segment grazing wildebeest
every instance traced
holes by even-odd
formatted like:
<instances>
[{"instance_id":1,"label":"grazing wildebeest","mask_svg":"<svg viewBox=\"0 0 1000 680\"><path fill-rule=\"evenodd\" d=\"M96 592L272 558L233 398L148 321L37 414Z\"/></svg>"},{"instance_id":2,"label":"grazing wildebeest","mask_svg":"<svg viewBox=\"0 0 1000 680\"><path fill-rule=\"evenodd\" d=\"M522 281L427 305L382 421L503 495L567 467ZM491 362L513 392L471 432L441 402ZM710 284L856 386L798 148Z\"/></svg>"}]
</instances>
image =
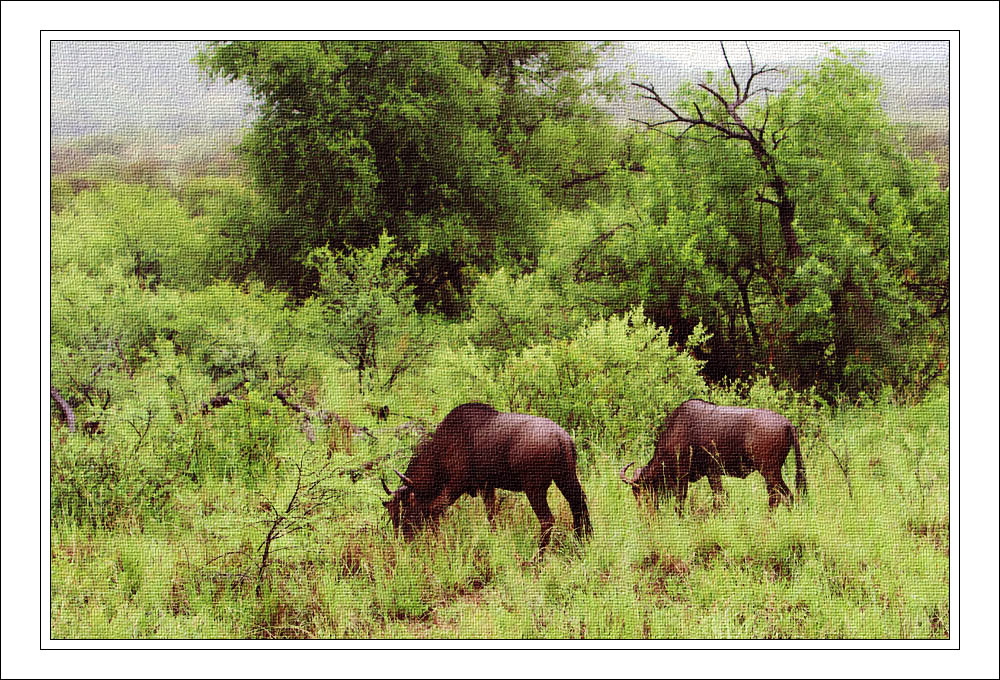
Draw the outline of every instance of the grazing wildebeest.
<instances>
[{"instance_id":1,"label":"grazing wildebeest","mask_svg":"<svg viewBox=\"0 0 1000 680\"><path fill-rule=\"evenodd\" d=\"M806 492L805 472L795 427L787 418L768 410L721 406L695 399L683 402L668 418L659 435L652 460L630 479L625 475L632 462L620 470L620 479L632 487L637 499L644 492L650 493L656 505L660 493L673 494L677 500L677 513L681 514L689 485L707 475L717 507L723 494L722 475L744 478L754 471L760 471L766 481L770 507L774 507L783 499L791 503L791 492L782 477L781 470L790 447L795 447L796 487L800 496Z\"/></svg>"},{"instance_id":2,"label":"grazing wildebeest","mask_svg":"<svg viewBox=\"0 0 1000 680\"><path fill-rule=\"evenodd\" d=\"M407 539L412 538L414 531L428 521L434 521L463 494L482 495L491 525L496 515L495 488L525 493L541 525L540 553L549 541L554 519L546 499L548 487L554 482L571 506L575 531L581 538L592 530L585 496L576 474L576 450L572 439L561 427L547 419L526 414L502 413L487 404L469 403L457 407L450 412L434 432L420 443L404 475L395 470L403 485L391 492L383 479L383 487L390 497L384 504L396 529L401 529Z\"/></svg>"}]
</instances>

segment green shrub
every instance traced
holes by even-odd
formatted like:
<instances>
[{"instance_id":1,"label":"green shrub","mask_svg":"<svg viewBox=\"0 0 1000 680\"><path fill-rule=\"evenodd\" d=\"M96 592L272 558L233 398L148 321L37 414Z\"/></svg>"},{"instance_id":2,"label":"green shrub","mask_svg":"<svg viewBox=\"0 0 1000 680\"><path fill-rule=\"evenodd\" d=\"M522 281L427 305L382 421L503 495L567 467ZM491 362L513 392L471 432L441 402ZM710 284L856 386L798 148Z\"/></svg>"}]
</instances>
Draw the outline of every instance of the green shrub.
<instances>
[{"instance_id":1,"label":"green shrub","mask_svg":"<svg viewBox=\"0 0 1000 680\"><path fill-rule=\"evenodd\" d=\"M331 348L355 370L359 392L364 393L380 389L387 389L427 351L426 322L416 313L413 286L409 284L404 270L407 259L394 250L394 239L383 232L377 245L361 250L351 249L345 253L335 254L327 248L316 249L310 254L308 264L320 274L320 293L308 307L323 320L318 340Z\"/></svg>"},{"instance_id":2,"label":"green shrub","mask_svg":"<svg viewBox=\"0 0 1000 680\"><path fill-rule=\"evenodd\" d=\"M195 223L203 226L213 243L223 275L240 282L253 274L266 281L272 281L275 273L270 270L267 262L259 257L263 248L272 238L281 233L282 219L246 181L237 177L197 177L188 181L181 187L179 200Z\"/></svg>"},{"instance_id":3,"label":"green shrub","mask_svg":"<svg viewBox=\"0 0 1000 680\"><path fill-rule=\"evenodd\" d=\"M628 313L584 324L569 339L530 347L497 368L489 368L483 357L473 352L452 369L457 373L451 380L453 395L484 400L502 409L535 414L550 418L571 432L578 432L587 438L608 437L619 446L651 443L654 432L668 411L685 399L707 395L708 388L699 372L701 363L690 355L689 350L671 344L668 333L647 320L640 307ZM692 343L703 342L704 334L699 331L690 338Z\"/></svg>"},{"instance_id":4,"label":"green shrub","mask_svg":"<svg viewBox=\"0 0 1000 680\"><path fill-rule=\"evenodd\" d=\"M179 298L171 319L172 339L182 351L198 361L216 383L220 392L225 393L245 382L255 383L279 376L281 357L292 345L296 335L293 323L294 312L285 306L286 297L282 292L266 290L261 283L242 287L225 281Z\"/></svg>"},{"instance_id":5,"label":"green shrub","mask_svg":"<svg viewBox=\"0 0 1000 680\"><path fill-rule=\"evenodd\" d=\"M77 419L82 422L97 417L109 404L118 403L131 388L129 384L143 360L143 352L165 328L169 314L170 296L144 290L136 279L108 269L101 269L93 275L87 275L73 262L53 275L51 283L51 383L72 405L84 409Z\"/></svg>"},{"instance_id":6,"label":"green shrub","mask_svg":"<svg viewBox=\"0 0 1000 680\"><path fill-rule=\"evenodd\" d=\"M552 288L544 273L537 272L514 277L505 270L501 269L490 275L484 276L471 294L472 319L465 325L469 340L478 347L490 348L502 353L522 350L533 345L567 337L585 320L582 311L566 304L565 298Z\"/></svg>"},{"instance_id":7,"label":"green shrub","mask_svg":"<svg viewBox=\"0 0 1000 680\"><path fill-rule=\"evenodd\" d=\"M162 285L191 289L202 287L220 272L222 262L208 231L189 217L181 205L165 190L136 185L107 184L93 190L81 192L61 213L53 215L51 248L53 273L66 269L71 263L92 277L107 268L138 279L143 286L152 289Z\"/></svg>"}]
</instances>

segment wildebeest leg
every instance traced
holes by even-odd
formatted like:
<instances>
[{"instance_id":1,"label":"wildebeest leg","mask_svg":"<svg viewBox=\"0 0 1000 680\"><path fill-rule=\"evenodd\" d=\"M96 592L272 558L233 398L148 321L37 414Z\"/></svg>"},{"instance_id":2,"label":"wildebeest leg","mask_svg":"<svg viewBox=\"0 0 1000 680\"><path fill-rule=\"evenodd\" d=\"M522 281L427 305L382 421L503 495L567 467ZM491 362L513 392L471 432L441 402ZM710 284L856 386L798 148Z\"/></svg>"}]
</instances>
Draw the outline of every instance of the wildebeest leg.
<instances>
[{"instance_id":1,"label":"wildebeest leg","mask_svg":"<svg viewBox=\"0 0 1000 680\"><path fill-rule=\"evenodd\" d=\"M720 508L725 497L725 492L721 480L721 476L717 475L709 475L709 481L713 494L713 506L716 510Z\"/></svg>"},{"instance_id":2,"label":"wildebeest leg","mask_svg":"<svg viewBox=\"0 0 1000 680\"><path fill-rule=\"evenodd\" d=\"M686 476L678 480L676 490L676 509L678 516L682 516L686 500L688 487L688 480Z\"/></svg>"},{"instance_id":3,"label":"wildebeest leg","mask_svg":"<svg viewBox=\"0 0 1000 680\"><path fill-rule=\"evenodd\" d=\"M785 482L779 471L778 476L778 488L781 495L781 499L790 507L792 504L793 495L790 489Z\"/></svg>"},{"instance_id":4,"label":"wildebeest leg","mask_svg":"<svg viewBox=\"0 0 1000 680\"><path fill-rule=\"evenodd\" d=\"M495 524L495 520L498 508L496 500L495 489L491 488L482 490L481 492L487 512L487 518L492 528Z\"/></svg>"},{"instance_id":5,"label":"wildebeest leg","mask_svg":"<svg viewBox=\"0 0 1000 680\"><path fill-rule=\"evenodd\" d=\"M540 523L541 531L539 553L542 553L549 542L554 523L554 519L547 502L547 491L548 485L542 488L537 487L525 490L530 504Z\"/></svg>"},{"instance_id":6,"label":"wildebeest leg","mask_svg":"<svg viewBox=\"0 0 1000 680\"><path fill-rule=\"evenodd\" d=\"M768 473L764 474L768 492L769 500L769 507L773 508L783 501L791 505L791 491L784 481L781 475L780 469Z\"/></svg>"},{"instance_id":7,"label":"wildebeest leg","mask_svg":"<svg viewBox=\"0 0 1000 680\"><path fill-rule=\"evenodd\" d=\"M768 487L769 507L772 509L776 507L780 502L781 498L780 491L777 486L770 483L768 483Z\"/></svg>"},{"instance_id":8,"label":"wildebeest leg","mask_svg":"<svg viewBox=\"0 0 1000 680\"><path fill-rule=\"evenodd\" d=\"M685 449L681 449L677 454L675 471L677 475L675 488L676 492L676 508L678 516L682 516L686 501L692 462L692 450L690 446Z\"/></svg>"},{"instance_id":9,"label":"wildebeest leg","mask_svg":"<svg viewBox=\"0 0 1000 680\"><path fill-rule=\"evenodd\" d=\"M592 533L592 526L590 521L586 498L578 479L575 475L568 475L555 480L556 485L569 503L573 516L574 529L578 537L582 538Z\"/></svg>"}]
</instances>

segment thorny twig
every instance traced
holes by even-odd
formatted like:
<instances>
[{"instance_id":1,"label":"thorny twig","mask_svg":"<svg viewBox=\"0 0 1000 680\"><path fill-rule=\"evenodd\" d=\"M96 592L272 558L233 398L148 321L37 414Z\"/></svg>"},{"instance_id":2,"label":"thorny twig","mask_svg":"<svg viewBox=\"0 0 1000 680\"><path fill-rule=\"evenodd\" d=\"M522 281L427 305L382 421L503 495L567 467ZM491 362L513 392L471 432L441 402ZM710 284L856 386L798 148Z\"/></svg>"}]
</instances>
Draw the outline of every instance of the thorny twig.
<instances>
[{"instance_id":1,"label":"thorny twig","mask_svg":"<svg viewBox=\"0 0 1000 680\"><path fill-rule=\"evenodd\" d=\"M817 437L822 439L831 452L838 467L841 471L845 480L848 492L849 498L853 498L851 482L849 475L849 469L850 461L849 452L845 449L843 456L840 456L831 444L827 441L825 437Z\"/></svg>"}]
</instances>

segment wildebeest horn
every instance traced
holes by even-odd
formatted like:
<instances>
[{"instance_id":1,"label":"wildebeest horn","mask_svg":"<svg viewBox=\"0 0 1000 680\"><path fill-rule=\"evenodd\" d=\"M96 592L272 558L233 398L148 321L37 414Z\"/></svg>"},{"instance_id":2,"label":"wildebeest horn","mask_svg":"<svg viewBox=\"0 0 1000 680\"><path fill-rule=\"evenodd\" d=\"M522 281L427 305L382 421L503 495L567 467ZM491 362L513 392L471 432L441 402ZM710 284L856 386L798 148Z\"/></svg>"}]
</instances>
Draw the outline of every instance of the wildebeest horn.
<instances>
[{"instance_id":1,"label":"wildebeest horn","mask_svg":"<svg viewBox=\"0 0 1000 680\"><path fill-rule=\"evenodd\" d=\"M627 478L626 475L628 468L635 464L634 462L630 462L620 470L620 477L622 481L634 487L637 486L637 482L635 480Z\"/></svg>"},{"instance_id":2,"label":"wildebeest horn","mask_svg":"<svg viewBox=\"0 0 1000 680\"><path fill-rule=\"evenodd\" d=\"M403 483L408 486L414 486L413 482L409 478L405 476L401 473L394 469L394 471Z\"/></svg>"},{"instance_id":3,"label":"wildebeest horn","mask_svg":"<svg viewBox=\"0 0 1000 680\"><path fill-rule=\"evenodd\" d=\"M391 495L393 493L389 488L386 483L384 479L384 477L380 477L380 480L384 490L385 490L386 494Z\"/></svg>"}]
</instances>

